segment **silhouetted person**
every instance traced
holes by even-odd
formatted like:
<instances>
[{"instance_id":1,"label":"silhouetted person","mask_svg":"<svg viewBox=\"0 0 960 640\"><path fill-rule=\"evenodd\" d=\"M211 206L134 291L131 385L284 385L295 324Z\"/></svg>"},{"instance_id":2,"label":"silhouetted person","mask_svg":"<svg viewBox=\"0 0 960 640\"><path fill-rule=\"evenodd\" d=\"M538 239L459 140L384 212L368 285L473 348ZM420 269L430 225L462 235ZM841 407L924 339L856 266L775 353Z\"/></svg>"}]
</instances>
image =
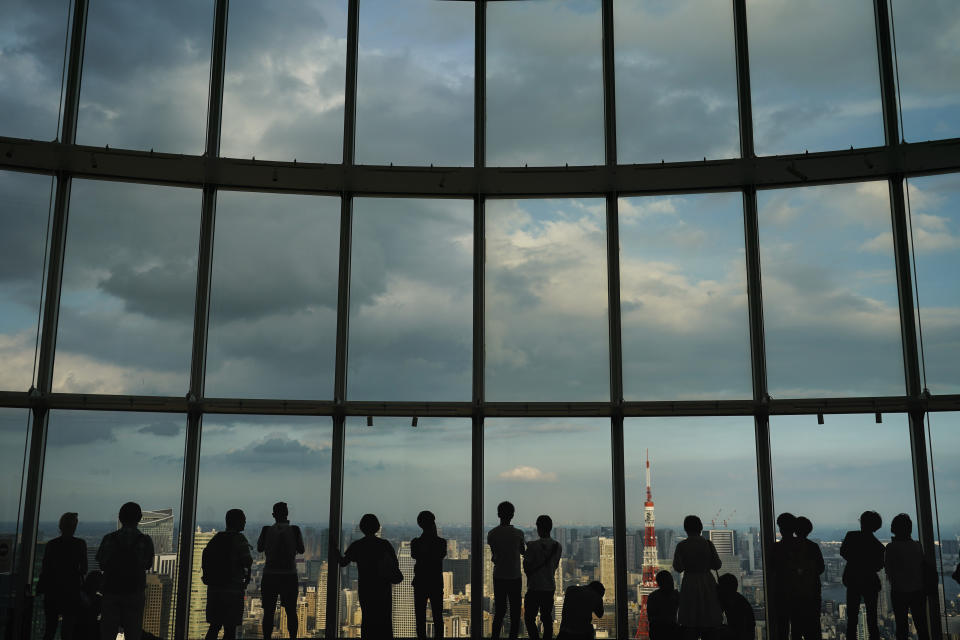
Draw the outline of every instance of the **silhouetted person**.
<instances>
[{"instance_id":1,"label":"silhouetted person","mask_svg":"<svg viewBox=\"0 0 960 640\"><path fill-rule=\"evenodd\" d=\"M501 524L489 531L487 538L487 542L491 549L493 569L494 603L494 616L492 624L492 638L499 638L508 604L510 609L510 622L509 639L518 638L521 615L520 607L522 584L520 556L525 553L524 533L510 524L515 512L514 506L508 500L499 504L496 510Z\"/></svg>"},{"instance_id":2,"label":"silhouetted person","mask_svg":"<svg viewBox=\"0 0 960 640\"><path fill-rule=\"evenodd\" d=\"M593 616L602 617L604 612L603 599L605 588L601 582L594 581L585 586L575 585L569 587L565 590L560 628L556 640L591 640L596 636L592 621Z\"/></svg>"},{"instance_id":3,"label":"silhouetted person","mask_svg":"<svg viewBox=\"0 0 960 640\"><path fill-rule=\"evenodd\" d=\"M119 511L120 529L104 536L95 556L103 573L102 595L101 639L114 640L122 627L126 640L140 640L142 633L142 620L145 601L146 571L152 568L154 556L154 547L151 538L138 530L137 525L142 517L142 510L136 502L126 502Z\"/></svg>"},{"instance_id":4,"label":"silhouetted person","mask_svg":"<svg viewBox=\"0 0 960 640\"><path fill-rule=\"evenodd\" d=\"M891 586L891 603L895 619L896 635L897 640L906 640L909 634L908 610L912 615L918 640L925 640L929 638L925 607L925 597L923 579L925 560L922 547L918 541L911 539L912 521L907 514L901 513L892 520L890 529L893 536L891 542L886 545L884 557L884 567Z\"/></svg>"},{"instance_id":5,"label":"silhouetted person","mask_svg":"<svg viewBox=\"0 0 960 640\"><path fill-rule=\"evenodd\" d=\"M738 581L734 575L727 573L720 576L718 580L718 596L721 608L726 618L726 625L721 635L727 640L754 640L755 634L755 618L753 609L748 600L737 591Z\"/></svg>"},{"instance_id":6,"label":"silhouetted person","mask_svg":"<svg viewBox=\"0 0 960 640\"><path fill-rule=\"evenodd\" d=\"M711 571L721 568L721 560L712 542L702 537L703 526L700 518L694 515L688 515L684 520L683 525L688 537L677 544L673 561L673 570L684 573L680 589L678 612L678 621L684 638L712 638L722 622L722 614L717 593L717 586Z\"/></svg>"},{"instance_id":7,"label":"silhouetted person","mask_svg":"<svg viewBox=\"0 0 960 640\"><path fill-rule=\"evenodd\" d=\"M261 589L263 612L262 631L264 640L269 640L272 635L276 605L279 600L286 613L288 633L290 638L297 638L297 600L299 589L295 555L305 553L305 548L301 532L298 526L290 524L287 504L279 501L273 505L272 514L275 520L273 525L263 527L257 542L257 551L264 553L266 557L261 584Z\"/></svg>"},{"instance_id":8,"label":"silhouetted person","mask_svg":"<svg viewBox=\"0 0 960 640\"><path fill-rule=\"evenodd\" d=\"M554 576L562 554L561 544L550 537L552 529L552 519L547 515L540 515L536 521L538 539L526 545L523 568L527 576L527 591L524 602L524 619L528 637L534 640L539 640L540 635L536 623L537 613L543 626L543 640L553 640L553 610L556 587Z\"/></svg>"},{"instance_id":9,"label":"silhouetted person","mask_svg":"<svg viewBox=\"0 0 960 640\"><path fill-rule=\"evenodd\" d=\"M679 635L679 627L677 623L677 617L679 601L679 594L676 589L672 574L668 571L662 570L655 575L656 582L659 588L648 595L647 603L647 615L650 640L676 640Z\"/></svg>"},{"instance_id":10,"label":"silhouetted person","mask_svg":"<svg viewBox=\"0 0 960 640\"><path fill-rule=\"evenodd\" d=\"M772 551L772 596L775 612L776 630L775 640L788 640L790 629L790 615L792 608L790 588L791 579L790 556L795 546L796 540L794 535L796 526L796 518L792 513L784 512L778 516L776 522L782 538L774 543Z\"/></svg>"},{"instance_id":11,"label":"silhouetted person","mask_svg":"<svg viewBox=\"0 0 960 640\"><path fill-rule=\"evenodd\" d=\"M100 619L102 608L102 597L101 592L103 573L98 570L94 570L87 573L80 595L80 606L77 618L75 637L79 639L92 640L100 638Z\"/></svg>"},{"instance_id":12,"label":"silhouetted person","mask_svg":"<svg viewBox=\"0 0 960 640\"><path fill-rule=\"evenodd\" d=\"M873 511L865 511L860 517L860 531L848 531L841 545L840 554L847 562L842 578L843 583L847 589L847 625L846 634L847 640L856 640L860 601L864 601L869 640L879 640L879 629L877 619L878 596L880 589L880 580L877 572L883 568L884 545L873 535L882 525L881 515Z\"/></svg>"},{"instance_id":13,"label":"silhouetted person","mask_svg":"<svg viewBox=\"0 0 960 640\"><path fill-rule=\"evenodd\" d=\"M358 579L358 598L362 613L361 630L361 637L368 640L383 638L393 638L392 619L392 584L397 584L403 580L395 550L390 542L375 535L380 529L380 522L374 514L365 514L361 519L359 525L364 537L351 543L344 554L338 558L340 565L345 566L352 562L357 563Z\"/></svg>"},{"instance_id":14,"label":"silhouetted person","mask_svg":"<svg viewBox=\"0 0 960 640\"><path fill-rule=\"evenodd\" d=\"M74 536L78 523L78 514L73 512L63 513L59 521L59 528L61 535L46 543L36 592L44 594L44 611L45 623L43 640L53 640L62 616L61 639L72 640L80 605L80 595L84 577L87 571L87 547L85 541Z\"/></svg>"},{"instance_id":15,"label":"silhouetted person","mask_svg":"<svg viewBox=\"0 0 960 640\"><path fill-rule=\"evenodd\" d=\"M205 640L215 640L218 636L220 629L224 630L223 640L233 640L236 636L236 627L243 622L243 594L249 582L252 559L249 543L242 532L245 528L246 520L244 512L239 509L230 509L225 516L226 530L218 533L208 542L202 553L202 581L207 587L206 616L209 626Z\"/></svg>"},{"instance_id":16,"label":"silhouetted person","mask_svg":"<svg viewBox=\"0 0 960 640\"><path fill-rule=\"evenodd\" d=\"M789 554L789 583L790 618L792 627L791 640L821 640L820 626L821 588L820 577L826 568L819 545L807 538L813 529L812 521L800 515L795 522L796 539Z\"/></svg>"},{"instance_id":17,"label":"silhouetted person","mask_svg":"<svg viewBox=\"0 0 960 640\"><path fill-rule=\"evenodd\" d=\"M411 557L415 560L413 585L417 638L422 640L426 639L426 614L427 600L430 601L434 625L434 637L439 640L443 637L443 596L442 561L447 553L447 541L438 536L435 515L426 509L417 515L417 522L423 531L422 535L412 540L410 544Z\"/></svg>"}]
</instances>

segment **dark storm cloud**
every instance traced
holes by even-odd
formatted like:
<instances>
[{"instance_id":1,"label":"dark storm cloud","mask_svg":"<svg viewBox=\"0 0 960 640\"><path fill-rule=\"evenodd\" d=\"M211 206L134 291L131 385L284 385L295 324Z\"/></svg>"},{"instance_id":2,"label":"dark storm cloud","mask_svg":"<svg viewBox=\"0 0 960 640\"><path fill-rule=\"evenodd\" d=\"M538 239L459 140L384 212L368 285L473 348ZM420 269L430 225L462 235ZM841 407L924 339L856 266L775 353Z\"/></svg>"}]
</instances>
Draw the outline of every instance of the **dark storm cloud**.
<instances>
[{"instance_id":1,"label":"dark storm cloud","mask_svg":"<svg viewBox=\"0 0 960 640\"><path fill-rule=\"evenodd\" d=\"M184 424L182 420L176 421L160 421L142 426L138 431L140 433L150 434L164 437L181 436L184 432Z\"/></svg>"},{"instance_id":2,"label":"dark storm cloud","mask_svg":"<svg viewBox=\"0 0 960 640\"><path fill-rule=\"evenodd\" d=\"M310 446L298 440L282 434L274 434L229 452L208 457L211 461L221 465L233 466L239 469L261 470L265 468L312 470L330 465L330 454L328 446L322 448Z\"/></svg>"}]
</instances>

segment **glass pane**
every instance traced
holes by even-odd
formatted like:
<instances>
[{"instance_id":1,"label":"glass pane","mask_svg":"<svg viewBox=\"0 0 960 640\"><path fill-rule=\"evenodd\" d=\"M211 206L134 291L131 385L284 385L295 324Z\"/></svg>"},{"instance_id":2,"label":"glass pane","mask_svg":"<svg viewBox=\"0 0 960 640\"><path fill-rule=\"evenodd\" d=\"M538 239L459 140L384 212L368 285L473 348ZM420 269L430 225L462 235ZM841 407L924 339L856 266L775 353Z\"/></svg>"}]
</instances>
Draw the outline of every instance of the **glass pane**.
<instances>
[{"instance_id":1,"label":"glass pane","mask_svg":"<svg viewBox=\"0 0 960 640\"><path fill-rule=\"evenodd\" d=\"M925 365L924 384L935 394L960 393L960 283L955 275L960 269L960 173L948 175L913 178L909 179L909 202L911 207L913 252L916 269L916 287L919 297L918 317L921 323Z\"/></svg>"},{"instance_id":2,"label":"glass pane","mask_svg":"<svg viewBox=\"0 0 960 640\"><path fill-rule=\"evenodd\" d=\"M750 3L747 11L756 153L767 155L821 151L882 145L884 141L873 1L869 0L838 2L831 0L810 0L803 2L788 0L770 0Z\"/></svg>"},{"instance_id":3,"label":"glass pane","mask_svg":"<svg viewBox=\"0 0 960 640\"><path fill-rule=\"evenodd\" d=\"M357 400L470 400L472 367L472 291L473 203L468 200L363 199L356 199L354 205L348 397Z\"/></svg>"},{"instance_id":4,"label":"glass pane","mask_svg":"<svg viewBox=\"0 0 960 640\"><path fill-rule=\"evenodd\" d=\"M677 543L687 537L682 525L687 514L699 515L704 526L703 537L713 541L722 562L719 574L731 574L737 579L739 591L752 606L756 620L756 639L765 637L764 597L753 418L749 417L691 417L687 418L627 418L624 426L626 487L628 612L631 635L649 626L645 606L648 595L657 588L655 577L660 570L672 571L676 587L682 589L682 575L672 570ZM647 480L647 460L650 472Z\"/></svg>"},{"instance_id":5,"label":"glass pane","mask_svg":"<svg viewBox=\"0 0 960 640\"><path fill-rule=\"evenodd\" d=\"M487 165L492 166L555 165L596 165L604 162L601 14L601 4L590 0L553 0L549 2L492 2L487 9Z\"/></svg>"},{"instance_id":6,"label":"glass pane","mask_svg":"<svg viewBox=\"0 0 960 640\"><path fill-rule=\"evenodd\" d=\"M360 3L357 102L357 161L362 164L469 166L473 165L474 7L472 2L438 2L434 0L365 0Z\"/></svg>"},{"instance_id":7,"label":"glass pane","mask_svg":"<svg viewBox=\"0 0 960 640\"><path fill-rule=\"evenodd\" d=\"M91 3L88 15L77 139L80 144L195 154L204 153L213 11L213 3L190 0L171 0L161 3L147 1L108 0Z\"/></svg>"},{"instance_id":8,"label":"glass pane","mask_svg":"<svg viewBox=\"0 0 960 640\"><path fill-rule=\"evenodd\" d=\"M737 194L706 194L702 195L626 198L619 200L620 256L624 394L627 399L662 400L685 398L743 398L752 396L741 195Z\"/></svg>"},{"instance_id":9,"label":"glass pane","mask_svg":"<svg viewBox=\"0 0 960 640\"><path fill-rule=\"evenodd\" d=\"M867 510L879 511L883 522L875 537L884 543L890 540L890 521L899 513L909 513L916 531L914 488L906 415L884 414L882 424L876 424L874 415L827 415L823 426L818 426L816 416L771 416L771 443L775 513L787 512L810 519L814 527L809 539L819 544L827 568L821 577L823 612L821 624L823 634L828 637L843 637L847 624L846 616L840 616L841 608L846 609L846 590L842 583L845 560L838 554L846 532L860 529L858 522L860 514ZM878 615L882 637L893 637L894 623L889 598L890 591L885 574L880 571L882 585Z\"/></svg>"},{"instance_id":10,"label":"glass pane","mask_svg":"<svg viewBox=\"0 0 960 640\"><path fill-rule=\"evenodd\" d=\"M960 489L960 468L956 463L960 445L960 413L954 412L928 413L931 460L931 483L936 499L936 533L939 540L937 567L941 570L942 598L939 603L946 618L943 628L952 629L957 623L960 606L960 583L950 577L960 564L960 514L955 497ZM915 522L913 538L917 537Z\"/></svg>"},{"instance_id":11,"label":"glass pane","mask_svg":"<svg viewBox=\"0 0 960 640\"><path fill-rule=\"evenodd\" d=\"M221 156L246 158L256 156L266 159L340 163L342 155L346 36L346 0L309 0L290 4L279 11L274 3L265 1L237 3L230 10L227 46L222 131Z\"/></svg>"},{"instance_id":12,"label":"glass pane","mask_svg":"<svg viewBox=\"0 0 960 640\"><path fill-rule=\"evenodd\" d=\"M616 631L613 532L612 525L612 493L610 463L610 423L604 419L487 419L484 431L484 536L498 524L498 503L509 500L516 508L512 526L520 529L528 545L538 538L535 522L540 515L550 515L553 525L552 538L563 546L555 577L554 631L559 627L565 588L598 580L605 585L604 616L593 618L594 628L610 637L627 637ZM485 599L483 637L490 637L493 612L493 568L490 545L484 544L484 593ZM522 592L526 593L526 576L521 572ZM510 627L510 612L504 624L504 636ZM521 637L526 637L525 625L520 623Z\"/></svg>"},{"instance_id":13,"label":"glass pane","mask_svg":"<svg viewBox=\"0 0 960 640\"><path fill-rule=\"evenodd\" d=\"M298 582L298 638L322 637L325 626L331 441L331 422L329 418L290 416L207 416L204 420L199 475L197 518L198 526L194 536L194 557L198 558L215 533L225 529L225 515L228 509L242 508L247 520L244 535L252 547L253 563L250 582L245 593L243 621L237 637L260 637L263 607L260 587L264 576L265 556L255 550L262 527L274 524L273 505L279 501L287 502L290 522L300 528L306 553L296 555ZM205 618L207 590L195 563L191 587L188 636L191 640L204 638L208 628ZM275 637L287 637L286 613L279 606L274 618Z\"/></svg>"},{"instance_id":14,"label":"glass pane","mask_svg":"<svg viewBox=\"0 0 960 640\"><path fill-rule=\"evenodd\" d=\"M53 390L59 392L148 394L182 396L188 388L192 338L201 198L200 190L122 183L73 180Z\"/></svg>"},{"instance_id":15,"label":"glass pane","mask_svg":"<svg viewBox=\"0 0 960 640\"><path fill-rule=\"evenodd\" d=\"M178 565L177 548L186 417L181 415L121 412L53 411L50 418L40 512L37 556L41 558L47 543L58 535L58 520L64 512L77 512L80 521L75 535L86 542L88 571L102 569L96 558L104 537L119 528L118 511L128 501L139 503L144 515L137 528L152 539L154 550L154 568L146 574L146 602L143 621L143 630L160 638L172 638L176 596L174 589ZM35 613L34 638L41 638L43 615Z\"/></svg>"},{"instance_id":16,"label":"glass pane","mask_svg":"<svg viewBox=\"0 0 960 640\"><path fill-rule=\"evenodd\" d=\"M447 556L442 560L444 637L470 637L470 513L471 421L467 419L418 418L417 427L411 427L411 418L390 418L377 416L371 428L363 418L348 418L346 432L343 517L344 552L350 543L363 537L358 524L365 513L375 513L381 524L380 536L394 545L404 579L392 592L393 633L396 638L417 638L415 622L412 583L414 561L411 557L411 541L424 533L417 523L419 511L428 510L434 513L439 535L447 541ZM351 563L341 573L342 594L340 615L341 637L359 637L361 614L357 599L357 564ZM433 616L428 616L427 637L433 637Z\"/></svg>"},{"instance_id":17,"label":"glass pane","mask_svg":"<svg viewBox=\"0 0 960 640\"><path fill-rule=\"evenodd\" d=\"M14 567L14 549L20 525L19 521L21 498L21 477L28 436L32 420L31 411L24 409L2 408L0 412L0 542L7 544L8 555L4 554L3 562L9 562L9 567ZM7 603L3 604L0 609L5 608Z\"/></svg>"},{"instance_id":18,"label":"glass pane","mask_svg":"<svg viewBox=\"0 0 960 640\"><path fill-rule=\"evenodd\" d=\"M682 0L678 2L638 2L634 0L614 0L617 107L617 146L619 163L632 163L739 157L737 86L732 4L723 0Z\"/></svg>"},{"instance_id":19,"label":"glass pane","mask_svg":"<svg viewBox=\"0 0 960 640\"><path fill-rule=\"evenodd\" d=\"M0 171L0 219L0 337L0 389L22 391L28 390L32 384L35 358L44 266L44 253L51 189L56 187L52 177L32 174Z\"/></svg>"},{"instance_id":20,"label":"glass pane","mask_svg":"<svg viewBox=\"0 0 960 640\"><path fill-rule=\"evenodd\" d=\"M486 390L488 401L584 401L609 400L605 204L601 199L571 200L491 200L486 203Z\"/></svg>"},{"instance_id":21,"label":"glass pane","mask_svg":"<svg viewBox=\"0 0 960 640\"><path fill-rule=\"evenodd\" d=\"M765 191L758 193L760 244L763 273L764 325L770 393L775 397L901 395L904 389L897 290L893 255L888 187L886 182L866 183Z\"/></svg>"},{"instance_id":22,"label":"glass pane","mask_svg":"<svg viewBox=\"0 0 960 640\"><path fill-rule=\"evenodd\" d=\"M5 0L0 6L0 110L0 135L51 141L59 136L59 111L64 62L64 50L70 19L69 13L72 3L68 0Z\"/></svg>"},{"instance_id":23,"label":"glass pane","mask_svg":"<svg viewBox=\"0 0 960 640\"><path fill-rule=\"evenodd\" d=\"M208 396L317 399L333 397L335 350L340 202L338 198L241 192L219 192L213 262L206 392Z\"/></svg>"},{"instance_id":24,"label":"glass pane","mask_svg":"<svg viewBox=\"0 0 960 640\"><path fill-rule=\"evenodd\" d=\"M960 5L950 0L892 0L892 16L895 31L899 97L902 102L903 137L911 142L960 136L960 94L955 83L945 82L945 78L960 77L960 51L956 46L956 29L960 19Z\"/></svg>"}]
</instances>

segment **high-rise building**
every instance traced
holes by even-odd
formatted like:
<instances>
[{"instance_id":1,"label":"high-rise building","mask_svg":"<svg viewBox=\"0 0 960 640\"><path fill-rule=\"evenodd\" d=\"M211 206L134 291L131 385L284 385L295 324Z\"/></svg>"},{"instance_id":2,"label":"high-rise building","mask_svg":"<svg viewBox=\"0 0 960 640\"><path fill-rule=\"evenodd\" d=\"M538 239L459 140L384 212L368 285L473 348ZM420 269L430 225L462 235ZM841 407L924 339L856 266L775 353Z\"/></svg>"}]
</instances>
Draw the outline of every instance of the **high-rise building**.
<instances>
[{"instance_id":1,"label":"high-rise building","mask_svg":"<svg viewBox=\"0 0 960 640\"><path fill-rule=\"evenodd\" d=\"M735 532L728 529L713 529L708 531L708 536L710 540L714 545L721 560L721 566L717 573L722 574L728 573L734 575L739 581L742 576L741 566L739 557L735 553Z\"/></svg>"},{"instance_id":2,"label":"high-rise building","mask_svg":"<svg viewBox=\"0 0 960 640\"><path fill-rule=\"evenodd\" d=\"M297 618L297 637L305 637L307 635L307 619L308 605L307 598L304 594L299 594L297 600L296 612ZM277 607L274 618L274 633L276 637L289 639L291 637L288 630L287 617L286 609L281 604L278 599Z\"/></svg>"},{"instance_id":3,"label":"high-rise building","mask_svg":"<svg viewBox=\"0 0 960 640\"><path fill-rule=\"evenodd\" d=\"M204 532L198 527L194 535L193 550L193 556L194 560L191 575L190 599L188 611L188 638L200 638L204 637L208 628L205 615L207 596L207 587L202 582L202 566L200 561L203 551L207 544L216 534L215 530Z\"/></svg>"},{"instance_id":4,"label":"high-rise building","mask_svg":"<svg viewBox=\"0 0 960 640\"><path fill-rule=\"evenodd\" d=\"M174 518L172 507L158 510L144 510L138 527L141 532L149 536L153 542L155 554L168 554L173 552L174 548L173 540ZM118 530L120 525L118 520Z\"/></svg>"},{"instance_id":5,"label":"high-rise building","mask_svg":"<svg viewBox=\"0 0 960 640\"><path fill-rule=\"evenodd\" d=\"M164 553L162 554L156 554L154 558L153 571L155 573L166 576L172 580L177 564L177 555L173 553Z\"/></svg>"},{"instance_id":6,"label":"high-rise building","mask_svg":"<svg viewBox=\"0 0 960 640\"><path fill-rule=\"evenodd\" d=\"M162 576L155 573L147 573L146 578L145 603L143 619L143 631L154 636L161 638L168 637L172 605L171 599L172 593L172 579L168 576Z\"/></svg>"},{"instance_id":7,"label":"high-rise building","mask_svg":"<svg viewBox=\"0 0 960 640\"><path fill-rule=\"evenodd\" d=\"M397 554L403 581L393 586L393 631L395 637L404 638L416 637L416 626L415 622L413 588L412 583L414 562L411 556L409 541L402 541Z\"/></svg>"},{"instance_id":8,"label":"high-rise building","mask_svg":"<svg viewBox=\"0 0 960 640\"><path fill-rule=\"evenodd\" d=\"M599 548L599 579L604 585L606 589L603 599L605 603L615 601L615 583L614 540L609 537L601 536L598 538Z\"/></svg>"}]
</instances>

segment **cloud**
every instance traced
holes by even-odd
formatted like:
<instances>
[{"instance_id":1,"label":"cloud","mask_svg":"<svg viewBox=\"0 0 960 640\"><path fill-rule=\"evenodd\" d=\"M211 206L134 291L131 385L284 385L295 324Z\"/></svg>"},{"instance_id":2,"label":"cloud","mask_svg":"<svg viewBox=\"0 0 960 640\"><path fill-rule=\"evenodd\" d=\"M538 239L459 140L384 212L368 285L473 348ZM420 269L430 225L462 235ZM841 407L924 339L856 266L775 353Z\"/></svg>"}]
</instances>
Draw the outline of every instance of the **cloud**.
<instances>
[{"instance_id":1,"label":"cloud","mask_svg":"<svg viewBox=\"0 0 960 640\"><path fill-rule=\"evenodd\" d=\"M140 433L150 434L165 437L181 436L184 431L184 425L182 421L162 421L152 423L142 427L137 431Z\"/></svg>"},{"instance_id":2,"label":"cloud","mask_svg":"<svg viewBox=\"0 0 960 640\"><path fill-rule=\"evenodd\" d=\"M232 449L224 453L210 456L210 459L221 465L233 466L243 469L262 471L268 469L278 469L315 470L319 467L329 466L330 456L329 444L320 444L292 438L282 433L273 433L241 447Z\"/></svg>"},{"instance_id":3,"label":"cloud","mask_svg":"<svg viewBox=\"0 0 960 640\"><path fill-rule=\"evenodd\" d=\"M556 473L552 472L545 472L535 467L521 465L507 471L502 472L497 476L502 479L519 481L524 482L554 482L558 479Z\"/></svg>"}]
</instances>

